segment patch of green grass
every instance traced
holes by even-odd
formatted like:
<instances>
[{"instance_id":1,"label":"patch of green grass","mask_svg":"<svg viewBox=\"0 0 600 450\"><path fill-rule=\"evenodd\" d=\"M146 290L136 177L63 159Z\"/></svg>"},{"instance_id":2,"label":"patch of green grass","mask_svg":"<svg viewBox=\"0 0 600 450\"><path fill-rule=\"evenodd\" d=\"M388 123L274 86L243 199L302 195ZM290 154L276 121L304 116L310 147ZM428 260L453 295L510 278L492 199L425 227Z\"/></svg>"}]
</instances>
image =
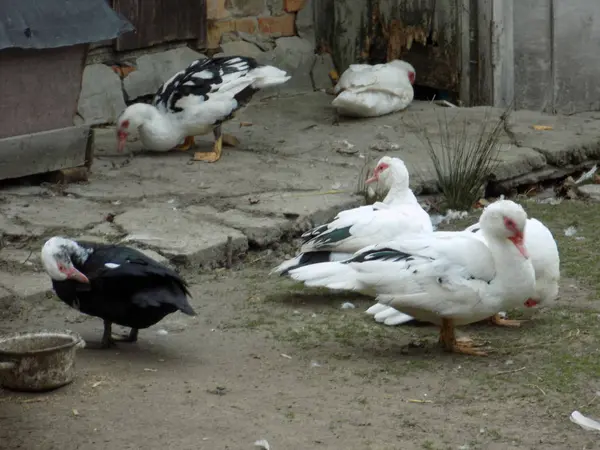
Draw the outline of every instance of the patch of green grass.
<instances>
[{"instance_id":1,"label":"patch of green grass","mask_svg":"<svg viewBox=\"0 0 600 450\"><path fill-rule=\"evenodd\" d=\"M521 202L526 209L530 217L534 217L541 221L551 230L557 243L561 259L561 275L574 278L595 290L596 298L600 295L600 255L598 251L600 247L600 234L597 230L600 220L600 204L582 201L564 201L557 205L540 204L531 200ZM572 226L576 228L576 234L572 236L565 236L565 230Z\"/></svg>"},{"instance_id":2,"label":"patch of green grass","mask_svg":"<svg viewBox=\"0 0 600 450\"><path fill-rule=\"evenodd\" d=\"M426 440L421 444L421 448L427 450L434 450L436 449L435 444L434 442L430 440Z\"/></svg>"}]
</instances>

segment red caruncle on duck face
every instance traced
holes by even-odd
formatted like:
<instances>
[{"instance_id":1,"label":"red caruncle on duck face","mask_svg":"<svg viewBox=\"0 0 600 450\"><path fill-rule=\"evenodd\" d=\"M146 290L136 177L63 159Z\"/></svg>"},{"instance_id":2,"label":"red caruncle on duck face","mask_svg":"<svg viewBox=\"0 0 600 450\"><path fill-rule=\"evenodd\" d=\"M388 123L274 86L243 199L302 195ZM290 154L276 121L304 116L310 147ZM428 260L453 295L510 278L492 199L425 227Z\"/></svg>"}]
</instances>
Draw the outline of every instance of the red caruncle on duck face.
<instances>
[{"instance_id":1,"label":"red caruncle on duck face","mask_svg":"<svg viewBox=\"0 0 600 450\"><path fill-rule=\"evenodd\" d=\"M415 79L415 72L411 71L409 71L408 74L409 81L411 85L414 85Z\"/></svg>"},{"instance_id":2,"label":"red caruncle on duck face","mask_svg":"<svg viewBox=\"0 0 600 450\"><path fill-rule=\"evenodd\" d=\"M516 246L519 251L525 258L529 257L527 250L524 243L524 235L522 231L518 227L516 223L512 218L508 217L503 217L504 224L506 229L513 234L507 238Z\"/></svg>"},{"instance_id":3,"label":"red caruncle on duck face","mask_svg":"<svg viewBox=\"0 0 600 450\"><path fill-rule=\"evenodd\" d=\"M385 163L380 163L375 167L374 172L372 177L368 178L365 182L367 184L378 181L381 174L383 172L389 168L389 164Z\"/></svg>"},{"instance_id":4,"label":"red caruncle on duck face","mask_svg":"<svg viewBox=\"0 0 600 450\"><path fill-rule=\"evenodd\" d=\"M124 120L119 122L117 130L118 146L118 151L121 152L124 150L127 140L129 133L129 128L130 124L129 120Z\"/></svg>"}]
</instances>

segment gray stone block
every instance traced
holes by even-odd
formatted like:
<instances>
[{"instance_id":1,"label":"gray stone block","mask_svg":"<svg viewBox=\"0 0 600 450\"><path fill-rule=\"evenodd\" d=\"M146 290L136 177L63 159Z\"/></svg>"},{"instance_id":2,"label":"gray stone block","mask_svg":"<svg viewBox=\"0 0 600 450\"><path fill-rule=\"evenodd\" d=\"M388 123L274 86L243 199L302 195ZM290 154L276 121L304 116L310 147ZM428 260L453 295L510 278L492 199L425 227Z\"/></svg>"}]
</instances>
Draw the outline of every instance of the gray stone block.
<instances>
[{"instance_id":1,"label":"gray stone block","mask_svg":"<svg viewBox=\"0 0 600 450\"><path fill-rule=\"evenodd\" d=\"M240 56L251 57L255 58L263 53L257 46L252 43L247 42L243 40L236 41L232 41L225 43L221 44L222 52L215 55L216 57L225 56Z\"/></svg>"},{"instance_id":2,"label":"gray stone block","mask_svg":"<svg viewBox=\"0 0 600 450\"><path fill-rule=\"evenodd\" d=\"M206 218L206 220L217 222L241 231L247 237L250 244L259 247L265 247L279 240L292 226L292 222L284 218L275 218L260 216L255 216L239 210L232 209L222 212L220 212L209 206L190 206L188 210Z\"/></svg>"},{"instance_id":3,"label":"gray stone block","mask_svg":"<svg viewBox=\"0 0 600 450\"><path fill-rule=\"evenodd\" d=\"M600 185L594 184L589 184L585 185L579 186L579 191L585 194L590 196L591 199L596 201L600 201Z\"/></svg>"},{"instance_id":4,"label":"gray stone block","mask_svg":"<svg viewBox=\"0 0 600 450\"><path fill-rule=\"evenodd\" d=\"M122 242L127 243L137 243L153 248L173 261L179 263L190 263L200 265L212 265L225 262L227 253L227 237L232 236L232 252L235 257L248 249L248 240L240 231L203 220L202 216L197 214L192 210L184 210L174 209L161 204L132 210L114 218L117 224L127 231L128 235Z\"/></svg>"},{"instance_id":5,"label":"gray stone block","mask_svg":"<svg viewBox=\"0 0 600 450\"><path fill-rule=\"evenodd\" d=\"M26 273L16 274L4 272L0 272L0 290L8 290L19 298L34 301L46 298L47 293L53 290L50 278L44 273L36 273L32 272Z\"/></svg>"},{"instance_id":6,"label":"gray stone block","mask_svg":"<svg viewBox=\"0 0 600 450\"><path fill-rule=\"evenodd\" d=\"M103 64L89 65L84 69L80 96L78 103L77 112L86 124L115 123L117 118L126 107L123 95L121 80L119 76L109 67Z\"/></svg>"},{"instance_id":7,"label":"gray stone block","mask_svg":"<svg viewBox=\"0 0 600 450\"><path fill-rule=\"evenodd\" d=\"M316 45L316 40L314 26L314 8L312 0L307 0L304 6L301 10L297 12L296 19L295 23L298 36L307 41L311 43L314 52Z\"/></svg>"},{"instance_id":8,"label":"gray stone block","mask_svg":"<svg viewBox=\"0 0 600 450\"><path fill-rule=\"evenodd\" d=\"M276 40L276 47L271 53L270 58L271 64L287 72L293 77L283 85L288 89L292 88L309 90L313 88L310 72L314 64L315 58L313 45L309 41L296 37L284 37Z\"/></svg>"},{"instance_id":9,"label":"gray stone block","mask_svg":"<svg viewBox=\"0 0 600 450\"><path fill-rule=\"evenodd\" d=\"M141 56L136 59L135 64L136 70L130 73L123 81L123 87L130 101L145 95L154 94L162 84L178 72L188 67L190 63L199 58L204 58L206 56L187 47L181 47L165 51Z\"/></svg>"}]
</instances>

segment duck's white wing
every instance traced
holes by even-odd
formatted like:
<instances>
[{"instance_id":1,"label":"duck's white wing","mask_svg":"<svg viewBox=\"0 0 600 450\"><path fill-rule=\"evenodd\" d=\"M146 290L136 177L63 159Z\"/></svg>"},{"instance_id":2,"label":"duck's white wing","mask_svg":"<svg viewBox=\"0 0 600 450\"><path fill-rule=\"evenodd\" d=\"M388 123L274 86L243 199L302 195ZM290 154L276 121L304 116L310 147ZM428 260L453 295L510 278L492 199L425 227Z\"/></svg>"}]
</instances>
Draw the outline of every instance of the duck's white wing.
<instances>
[{"instance_id":1,"label":"duck's white wing","mask_svg":"<svg viewBox=\"0 0 600 450\"><path fill-rule=\"evenodd\" d=\"M352 64L343 72L334 88L334 93L338 93L343 90L353 87L370 85L376 82L377 79L375 74L380 65L373 66L366 64Z\"/></svg>"},{"instance_id":2,"label":"duck's white wing","mask_svg":"<svg viewBox=\"0 0 600 450\"><path fill-rule=\"evenodd\" d=\"M389 240L405 234L415 234L433 231L429 216L417 205L405 205L398 207L391 207L379 203L374 205L364 206L339 213L333 221L302 234L304 241L300 252L321 251L335 251L352 253L368 245L378 242Z\"/></svg>"},{"instance_id":3,"label":"duck's white wing","mask_svg":"<svg viewBox=\"0 0 600 450\"><path fill-rule=\"evenodd\" d=\"M333 289L365 291L374 288L380 302L402 309L407 308L423 309L443 315L452 315L460 313L480 302L479 293L496 275L493 260L489 250L485 244L467 233L459 233L436 237L436 232L428 237L408 240L398 240L372 246L356 253L352 259L342 262L330 262L301 267L290 271L291 277L310 286L320 286Z\"/></svg>"}]
</instances>

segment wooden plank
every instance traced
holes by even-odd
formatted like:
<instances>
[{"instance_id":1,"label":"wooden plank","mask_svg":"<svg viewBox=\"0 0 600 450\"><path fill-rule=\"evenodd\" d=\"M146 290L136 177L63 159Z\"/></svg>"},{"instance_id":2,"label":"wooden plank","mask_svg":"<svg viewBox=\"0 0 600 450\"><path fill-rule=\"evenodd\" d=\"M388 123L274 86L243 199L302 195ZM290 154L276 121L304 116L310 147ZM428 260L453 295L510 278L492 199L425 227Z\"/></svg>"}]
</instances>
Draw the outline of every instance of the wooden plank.
<instances>
[{"instance_id":1,"label":"wooden plank","mask_svg":"<svg viewBox=\"0 0 600 450\"><path fill-rule=\"evenodd\" d=\"M530 0L526 2L515 2L514 7L515 83L515 96L516 102L515 106L519 109L529 109L548 112L553 112L552 37L552 15L551 0Z\"/></svg>"},{"instance_id":2,"label":"wooden plank","mask_svg":"<svg viewBox=\"0 0 600 450\"><path fill-rule=\"evenodd\" d=\"M492 56L492 35L491 31L493 18L492 13L492 8L493 0L477 0L477 15L478 19L477 30L477 77L478 81L477 86L477 94L474 103L481 105L491 105L493 101L494 85L493 87Z\"/></svg>"},{"instance_id":3,"label":"wooden plank","mask_svg":"<svg viewBox=\"0 0 600 450\"><path fill-rule=\"evenodd\" d=\"M554 62L555 76L553 90L555 102L554 111L559 113L570 114L585 111L595 111L600 110L600 52L598 46L600 39L600 6L597 0L582 0L576 1L554 0L553 14L554 18Z\"/></svg>"},{"instance_id":4,"label":"wooden plank","mask_svg":"<svg viewBox=\"0 0 600 450\"><path fill-rule=\"evenodd\" d=\"M120 51L138 49L170 41L198 39L198 46L206 44L207 22L207 11L206 0L114 0L113 8L125 16L135 27L137 31L121 35L116 41L116 50Z\"/></svg>"},{"instance_id":5,"label":"wooden plank","mask_svg":"<svg viewBox=\"0 0 600 450\"><path fill-rule=\"evenodd\" d=\"M514 47L513 24L513 0L494 0L492 8L492 17L493 19L491 31L492 35L492 65L493 87L493 106L504 108L512 104L514 99Z\"/></svg>"},{"instance_id":6,"label":"wooden plank","mask_svg":"<svg viewBox=\"0 0 600 450\"><path fill-rule=\"evenodd\" d=\"M334 62L340 74L347 69L350 64L368 61L368 53L370 30L370 16L369 7L372 1L368 0L336 0L334 3L333 44L333 56ZM363 53L367 50L367 54Z\"/></svg>"},{"instance_id":7,"label":"wooden plank","mask_svg":"<svg viewBox=\"0 0 600 450\"><path fill-rule=\"evenodd\" d=\"M332 21L335 16L334 9L334 0L312 0L313 4L314 18L313 16L314 23L315 37L317 48L320 52L322 51L332 53L333 41L333 32Z\"/></svg>"},{"instance_id":8,"label":"wooden plank","mask_svg":"<svg viewBox=\"0 0 600 450\"><path fill-rule=\"evenodd\" d=\"M54 130L0 139L0 180L10 179L53 171L81 166L86 163L86 152L90 131L90 127L85 125Z\"/></svg>"},{"instance_id":9,"label":"wooden plank","mask_svg":"<svg viewBox=\"0 0 600 450\"><path fill-rule=\"evenodd\" d=\"M460 72L460 79L459 98L462 105L467 106L471 105L471 99L470 95L471 87L471 46L472 42L471 37L471 0L458 0L458 28L459 46L460 64L459 68Z\"/></svg>"},{"instance_id":10,"label":"wooden plank","mask_svg":"<svg viewBox=\"0 0 600 450\"><path fill-rule=\"evenodd\" d=\"M76 45L76 46L39 50L8 49L0 51L0 138L15 136L71 126L75 115L81 86L86 45Z\"/></svg>"},{"instance_id":11,"label":"wooden plank","mask_svg":"<svg viewBox=\"0 0 600 450\"><path fill-rule=\"evenodd\" d=\"M414 66L417 73L416 84L458 93L460 84L460 71L459 54L460 40L458 34L458 2L451 0L378 0L372 10L372 29L370 33L369 62L378 63L400 58L409 62Z\"/></svg>"}]
</instances>

